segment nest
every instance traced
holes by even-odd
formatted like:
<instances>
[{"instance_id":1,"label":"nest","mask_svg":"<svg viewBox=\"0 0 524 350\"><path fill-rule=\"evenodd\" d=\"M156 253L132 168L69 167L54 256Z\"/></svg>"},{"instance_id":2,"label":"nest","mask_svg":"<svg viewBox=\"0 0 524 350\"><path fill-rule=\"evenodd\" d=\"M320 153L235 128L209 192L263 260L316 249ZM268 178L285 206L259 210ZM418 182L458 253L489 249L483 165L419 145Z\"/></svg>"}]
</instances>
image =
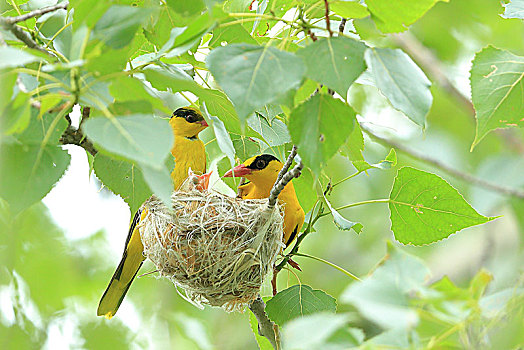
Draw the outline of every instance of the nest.
<instances>
[{"instance_id":1,"label":"nest","mask_svg":"<svg viewBox=\"0 0 524 350\"><path fill-rule=\"evenodd\" d=\"M283 222L282 208L278 204L270 210L267 199L255 200L243 200L229 197L213 191L201 191L190 189L186 192L175 192L172 196L172 208L168 208L156 197L152 197L142 205L147 211L147 215L140 226L140 230L145 256L152 261L162 276L169 278L175 285L182 296L188 301L201 308L205 305L219 306L228 311L243 310L247 304L256 299L265 277L272 268L278 255L282 248Z\"/></svg>"}]
</instances>

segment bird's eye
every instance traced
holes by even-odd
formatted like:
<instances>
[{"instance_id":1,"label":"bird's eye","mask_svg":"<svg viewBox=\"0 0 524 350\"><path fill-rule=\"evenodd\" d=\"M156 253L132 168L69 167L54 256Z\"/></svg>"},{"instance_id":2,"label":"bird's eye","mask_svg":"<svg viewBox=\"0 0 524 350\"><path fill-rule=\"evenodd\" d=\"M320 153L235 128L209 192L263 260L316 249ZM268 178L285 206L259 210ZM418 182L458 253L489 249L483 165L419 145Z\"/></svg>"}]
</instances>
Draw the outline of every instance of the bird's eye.
<instances>
[{"instance_id":1,"label":"bird's eye","mask_svg":"<svg viewBox=\"0 0 524 350\"><path fill-rule=\"evenodd\" d=\"M264 169L266 165L266 162L264 160L260 159L256 162L256 165L257 169Z\"/></svg>"},{"instance_id":2,"label":"bird's eye","mask_svg":"<svg viewBox=\"0 0 524 350\"><path fill-rule=\"evenodd\" d=\"M197 119L197 117L195 115L191 114L187 115L186 118L187 122L192 123L194 123Z\"/></svg>"}]
</instances>

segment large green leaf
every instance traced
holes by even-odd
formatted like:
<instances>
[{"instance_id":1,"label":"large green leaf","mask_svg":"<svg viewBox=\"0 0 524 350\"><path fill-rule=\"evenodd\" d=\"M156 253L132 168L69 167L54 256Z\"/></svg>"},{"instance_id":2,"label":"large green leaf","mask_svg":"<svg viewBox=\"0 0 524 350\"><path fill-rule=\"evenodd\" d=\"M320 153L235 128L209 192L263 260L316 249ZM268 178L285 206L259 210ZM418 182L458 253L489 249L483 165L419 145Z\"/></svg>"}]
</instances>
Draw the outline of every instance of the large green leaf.
<instances>
[{"instance_id":1,"label":"large green leaf","mask_svg":"<svg viewBox=\"0 0 524 350\"><path fill-rule=\"evenodd\" d=\"M429 244L445 238L454 233L464 228L485 223L494 219L479 214L468 204L459 192L443 179L434 174L408 167L404 167L399 170L394 182L389 201L391 224L391 229L394 233L397 240L404 244L420 245Z\"/></svg>"},{"instance_id":2,"label":"large green leaf","mask_svg":"<svg viewBox=\"0 0 524 350\"><path fill-rule=\"evenodd\" d=\"M366 45L353 39L342 37L329 38L320 39L300 50L296 54L304 59L307 69L306 76L331 88L337 92L345 99L350 86L366 68L364 60L364 53L366 49Z\"/></svg>"},{"instance_id":3,"label":"large green leaf","mask_svg":"<svg viewBox=\"0 0 524 350\"><path fill-rule=\"evenodd\" d=\"M289 90L298 86L303 76L305 69L302 59L289 52L284 52L270 46L259 46L240 44L234 44L224 47L220 47L211 51L206 60L207 65L217 81L230 98L234 105L241 120L245 120L248 116L258 108L277 100Z\"/></svg>"},{"instance_id":4,"label":"large green leaf","mask_svg":"<svg viewBox=\"0 0 524 350\"><path fill-rule=\"evenodd\" d=\"M336 299L321 290L315 290L307 285L295 285L281 291L268 301L265 309L268 317L278 325L282 325L295 318L311 314L325 311L335 313L336 311Z\"/></svg>"},{"instance_id":5,"label":"large green leaf","mask_svg":"<svg viewBox=\"0 0 524 350\"><path fill-rule=\"evenodd\" d=\"M271 147L282 145L291 141L291 139L286 124L280 120L276 118L270 122L259 114L257 112L247 120L249 127L255 131L262 136L263 140Z\"/></svg>"},{"instance_id":6,"label":"large green leaf","mask_svg":"<svg viewBox=\"0 0 524 350\"><path fill-rule=\"evenodd\" d=\"M22 66L29 63L39 61L41 60L41 58L32 54L31 53L17 48L4 46L5 47L0 47L0 69L17 67Z\"/></svg>"},{"instance_id":7,"label":"large green leaf","mask_svg":"<svg viewBox=\"0 0 524 350\"><path fill-rule=\"evenodd\" d=\"M334 315L326 312L322 312L295 319L286 324L283 328L283 341L287 349L348 349L353 347L352 339L350 335L343 339L343 343L332 344L329 339L336 331L345 328L350 318L348 314L338 314Z\"/></svg>"},{"instance_id":8,"label":"large green leaf","mask_svg":"<svg viewBox=\"0 0 524 350\"><path fill-rule=\"evenodd\" d=\"M146 21L153 10L148 8L127 6L117 5L113 5L108 9L95 25L93 33L95 37L103 41L109 46L115 49L118 49L127 46L133 39L136 32L142 23Z\"/></svg>"},{"instance_id":9,"label":"large green leaf","mask_svg":"<svg viewBox=\"0 0 524 350\"><path fill-rule=\"evenodd\" d=\"M363 316L384 328L406 328L417 325L418 316L414 309L410 308L408 297L422 290L425 283L429 277L430 271L419 258L406 253L388 243L388 252L385 262L376 269L371 275L360 282L351 284L340 297L340 301L353 304Z\"/></svg>"},{"instance_id":10,"label":"large green leaf","mask_svg":"<svg viewBox=\"0 0 524 350\"><path fill-rule=\"evenodd\" d=\"M420 126L425 127L425 119L431 106L433 100L430 89L431 84L421 69L413 62L409 56L399 49L376 48L372 48L367 50L365 55L366 61L371 70L376 86L391 103L393 107L403 112L407 117Z\"/></svg>"},{"instance_id":11,"label":"large green leaf","mask_svg":"<svg viewBox=\"0 0 524 350\"><path fill-rule=\"evenodd\" d=\"M330 9L338 15L344 18L361 18L366 17L370 14L365 6L358 1L334 1L329 4Z\"/></svg>"},{"instance_id":12,"label":"large green leaf","mask_svg":"<svg viewBox=\"0 0 524 350\"><path fill-rule=\"evenodd\" d=\"M122 160L117 160L105 155L99 153L95 156L93 166L97 176L103 183L107 187L114 193L120 196L129 206L132 213L135 213L142 204L152 193L145 181L141 170L133 163Z\"/></svg>"},{"instance_id":13,"label":"large green leaf","mask_svg":"<svg viewBox=\"0 0 524 350\"><path fill-rule=\"evenodd\" d=\"M502 17L507 18L513 18L524 19L524 0L512 0L508 3L503 5L505 8L504 15L503 13Z\"/></svg>"},{"instance_id":14,"label":"large green leaf","mask_svg":"<svg viewBox=\"0 0 524 350\"><path fill-rule=\"evenodd\" d=\"M524 127L524 57L514 55L510 52L489 46L476 54L472 67L470 77L472 93L472 100L475 107L477 123L476 135L472 147L478 144L487 133L496 128L514 126Z\"/></svg>"},{"instance_id":15,"label":"large green leaf","mask_svg":"<svg viewBox=\"0 0 524 350\"><path fill-rule=\"evenodd\" d=\"M407 27L416 21L426 13L436 2L441 1L447 2L449 0L419 0L415 1L407 0L398 0L394 1L386 0L366 0L366 4L378 29L385 33L400 32L405 31Z\"/></svg>"},{"instance_id":16,"label":"large green leaf","mask_svg":"<svg viewBox=\"0 0 524 350\"><path fill-rule=\"evenodd\" d=\"M345 103L326 94L317 94L294 109L291 113L289 128L292 140L298 147L298 151L304 162L309 167L318 175L321 165L331 158L346 141L353 129L356 121L355 116L355 112Z\"/></svg>"},{"instance_id":17,"label":"large green leaf","mask_svg":"<svg viewBox=\"0 0 524 350\"><path fill-rule=\"evenodd\" d=\"M25 131L15 139L6 137L0 145L0 172L1 176L0 187L0 196L9 203L14 215L42 199L52 188L55 183L61 178L70 162L70 155L58 145L59 138L66 126L65 120L61 119L53 126L56 114L45 114L42 119L35 118L39 111L33 110L31 122ZM42 147L42 141L49 132L48 142Z\"/></svg>"},{"instance_id":18,"label":"large green leaf","mask_svg":"<svg viewBox=\"0 0 524 350\"><path fill-rule=\"evenodd\" d=\"M173 145L174 139L173 133L171 128L167 121L150 115L137 114L123 117L101 118L91 118L83 124L83 128L89 139L95 143L101 148L111 153L117 154L126 158L152 167L157 169L161 168Z\"/></svg>"},{"instance_id":19,"label":"large green leaf","mask_svg":"<svg viewBox=\"0 0 524 350\"><path fill-rule=\"evenodd\" d=\"M213 30L213 36L209 43L210 47L216 47L220 46L223 42L232 43L238 43L257 44L257 42L249 33L242 24L238 23L239 24L230 25L223 27L218 27Z\"/></svg>"}]
</instances>

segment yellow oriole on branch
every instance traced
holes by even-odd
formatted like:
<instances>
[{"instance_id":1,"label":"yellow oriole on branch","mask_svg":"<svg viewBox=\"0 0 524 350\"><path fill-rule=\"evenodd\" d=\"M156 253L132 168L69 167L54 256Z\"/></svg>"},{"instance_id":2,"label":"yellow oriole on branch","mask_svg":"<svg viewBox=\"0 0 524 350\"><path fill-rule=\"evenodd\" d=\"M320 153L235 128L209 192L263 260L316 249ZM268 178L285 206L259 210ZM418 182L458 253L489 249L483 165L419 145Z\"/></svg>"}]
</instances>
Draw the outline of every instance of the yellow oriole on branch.
<instances>
[{"instance_id":1,"label":"yellow oriole on branch","mask_svg":"<svg viewBox=\"0 0 524 350\"><path fill-rule=\"evenodd\" d=\"M203 142L198 138L198 134L208 126L201 113L196 108L184 107L176 110L170 119L169 123L173 130L175 142L171 152L175 160L175 166L171 174L175 190L179 189L182 184L187 177L189 168L197 174L203 174L206 169L206 156ZM115 315L139 269L144 261L143 248L138 227L140 223L147 215L147 209L139 209L136 213L129 229L122 258L109 284L100 301L97 312L98 316L104 316L109 319Z\"/></svg>"},{"instance_id":2,"label":"yellow oriole on branch","mask_svg":"<svg viewBox=\"0 0 524 350\"><path fill-rule=\"evenodd\" d=\"M268 198L271 190L283 165L277 158L269 154L263 154L247 159L244 163L237 166L227 172L223 177L244 177L250 181L246 184L239 186L239 194L242 199L255 199ZM287 246L296 238L304 222L305 214L297 198L293 184L290 181L284 188L277 198L284 203L284 233L283 242Z\"/></svg>"}]
</instances>

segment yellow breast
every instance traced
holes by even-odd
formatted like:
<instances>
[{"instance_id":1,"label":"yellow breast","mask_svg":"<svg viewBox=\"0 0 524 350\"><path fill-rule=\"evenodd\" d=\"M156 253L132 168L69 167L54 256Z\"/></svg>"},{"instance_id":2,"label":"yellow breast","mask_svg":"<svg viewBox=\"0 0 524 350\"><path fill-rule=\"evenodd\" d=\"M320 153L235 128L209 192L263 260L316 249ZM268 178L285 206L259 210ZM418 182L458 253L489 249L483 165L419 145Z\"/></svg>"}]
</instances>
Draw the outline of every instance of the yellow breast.
<instances>
[{"instance_id":1,"label":"yellow breast","mask_svg":"<svg viewBox=\"0 0 524 350\"><path fill-rule=\"evenodd\" d=\"M180 136L175 136L175 144L171 151L172 154L175 159L175 167L171 174L175 190L177 190L188 176L188 170L191 168L194 173L199 174L205 173L206 169L206 158L204 145L202 141L197 138L191 139Z\"/></svg>"}]
</instances>

